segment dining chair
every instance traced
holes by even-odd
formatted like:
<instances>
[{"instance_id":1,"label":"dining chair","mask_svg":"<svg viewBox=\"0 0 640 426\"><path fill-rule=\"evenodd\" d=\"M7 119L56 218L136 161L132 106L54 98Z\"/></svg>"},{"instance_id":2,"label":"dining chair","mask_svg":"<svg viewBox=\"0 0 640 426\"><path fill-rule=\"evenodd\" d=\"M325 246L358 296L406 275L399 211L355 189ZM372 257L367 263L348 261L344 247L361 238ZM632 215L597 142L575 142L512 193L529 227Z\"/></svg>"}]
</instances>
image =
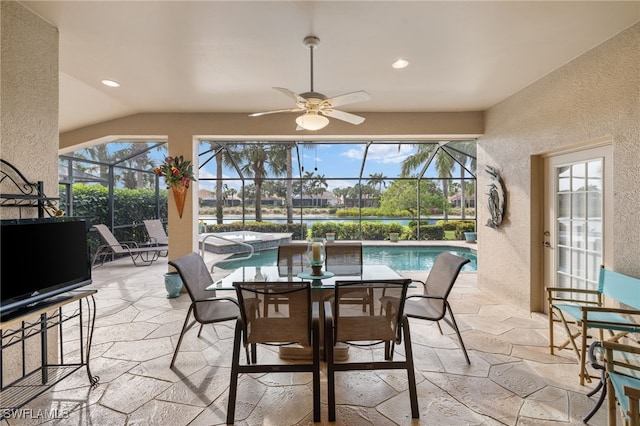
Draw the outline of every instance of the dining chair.
<instances>
[{"instance_id":1,"label":"dining chair","mask_svg":"<svg viewBox=\"0 0 640 426\"><path fill-rule=\"evenodd\" d=\"M278 271L280 276L288 276L295 275L302 272L310 267L309 263L306 257L307 245L306 243L281 243L278 245L277 256L277 261Z\"/></svg>"},{"instance_id":2,"label":"dining chair","mask_svg":"<svg viewBox=\"0 0 640 426\"><path fill-rule=\"evenodd\" d=\"M361 275L363 266L363 251L361 242L333 242L325 244L325 262L326 270L332 272L336 275L342 276L349 275Z\"/></svg>"},{"instance_id":3,"label":"dining chair","mask_svg":"<svg viewBox=\"0 0 640 426\"><path fill-rule=\"evenodd\" d=\"M101 262L99 266L102 266L106 257L111 256L129 256L133 262L135 266L148 266L155 262L166 248L150 247L140 247L136 241L129 241L119 242L106 225L102 224L97 224L92 226L99 234L102 240L107 243L98 247L92 261L92 267L95 266L97 259L101 257Z\"/></svg>"},{"instance_id":4,"label":"dining chair","mask_svg":"<svg viewBox=\"0 0 640 426\"><path fill-rule=\"evenodd\" d=\"M333 300L324 300L324 330L327 371L328 405L329 421L336 421L335 373L347 371L403 369L407 372L412 419L419 419L419 414L413 357L409 324L404 311L407 289L411 282L410 278L397 280L363 281L336 281ZM339 362L334 355L337 344L345 344L356 347L371 348L373 360L355 361L350 360L351 356ZM373 295L375 308L368 314L351 304L351 296L355 290L363 290ZM394 360L395 344L399 344L404 340L404 356L402 360ZM375 351L383 344L383 351ZM347 298L347 303L343 303L343 298Z\"/></svg>"},{"instance_id":5,"label":"dining chair","mask_svg":"<svg viewBox=\"0 0 640 426\"><path fill-rule=\"evenodd\" d=\"M441 334L443 334L439 321L444 320L455 331L467 362L470 365L470 360L448 299L451 291L463 266L471 260L447 252L443 252L437 256L425 282L413 280L423 285L423 294L409 294L405 306L405 312L408 317L430 321L435 321ZM445 317L448 312L449 318Z\"/></svg>"},{"instance_id":6,"label":"dining chair","mask_svg":"<svg viewBox=\"0 0 640 426\"><path fill-rule=\"evenodd\" d=\"M361 242L336 242L326 244L325 249L325 269L339 276L358 276L362 275L363 263L363 251ZM373 300L367 289L358 288L354 288L349 298L345 294L342 302L343 304L350 303L362 306L363 313L366 310L368 306L371 311L373 308Z\"/></svg>"},{"instance_id":7,"label":"dining chair","mask_svg":"<svg viewBox=\"0 0 640 426\"><path fill-rule=\"evenodd\" d=\"M240 308L240 315L237 319L235 329L227 417L227 424L234 424L238 380L239 374L276 373L295 373L308 372L312 373L313 415L314 422L319 422L321 418L320 409L320 359L319 302L311 303L310 282L291 281L289 282L233 282ZM258 357L257 349L259 345L287 346L292 345L311 346L312 356L310 362L301 361L294 363L261 362L263 357ZM267 315L260 316L256 306L265 302L265 297L276 295L279 301L279 310L275 313L275 307L269 311ZM246 350L246 364L240 364L241 345Z\"/></svg>"},{"instance_id":8,"label":"dining chair","mask_svg":"<svg viewBox=\"0 0 640 426\"><path fill-rule=\"evenodd\" d=\"M306 255L307 247L307 243L279 243L277 253L277 260L278 274L283 277L292 277L310 268ZM278 302L278 297L275 293L270 295L265 295L264 301L264 315L268 316L268 309L270 305L274 305L277 313L279 309Z\"/></svg>"},{"instance_id":9,"label":"dining chair","mask_svg":"<svg viewBox=\"0 0 640 426\"><path fill-rule=\"evenodd\" d=\"M237 300L231 297L216 297L216 290L205 290L214 282L202 257L196 253L190 253L175 260L171 260L167 263L174 267L178 272L189 295L191 302L174 353L170 366L173 367L185 333L197 323L200 325L197 337L200 337L203 325L227 321L236 319L240 314ZM193 321L189 321L193 312Z\"/></svg>"}]
</instances>

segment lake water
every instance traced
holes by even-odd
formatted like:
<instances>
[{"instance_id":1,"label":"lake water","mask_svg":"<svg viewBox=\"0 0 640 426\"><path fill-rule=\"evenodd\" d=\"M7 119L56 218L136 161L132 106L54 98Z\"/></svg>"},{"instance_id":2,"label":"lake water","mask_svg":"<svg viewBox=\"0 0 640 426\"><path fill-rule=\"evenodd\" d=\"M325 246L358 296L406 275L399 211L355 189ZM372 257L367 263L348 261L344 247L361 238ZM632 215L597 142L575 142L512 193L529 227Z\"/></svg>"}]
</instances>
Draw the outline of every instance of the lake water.
<instances>
[{"instance_id":1,"label":"lake water","mask_svg":"<svg viewBox=\"0 0 640 426\"><path fill-rule=\"evenodd\" d=\"M304 217L306 218L302 221L307 224L307 228L311 228L314 223L321 222L357 223L360 219L351 217L346 218L338 217ZM387 224L392 223L398 223L404 226L408 225L411 219L393 218L367 217L363 217L361 221L374 222L378 222ZM217 223L215 216L200 216L198 220L203 220L208 225L213 225ZM277 223L285 223L287 222L286 218L275 218L263 217L263 221ZM226 217L222 220L225 224L242 221L242 217ZM434 224L440 219L422 219L422 221L427 221L428 224ZM246 217L245 221L253 221L255 217ZM294 219L294 223L300 223L299 217Z\"/></svg>"}]
</instances>

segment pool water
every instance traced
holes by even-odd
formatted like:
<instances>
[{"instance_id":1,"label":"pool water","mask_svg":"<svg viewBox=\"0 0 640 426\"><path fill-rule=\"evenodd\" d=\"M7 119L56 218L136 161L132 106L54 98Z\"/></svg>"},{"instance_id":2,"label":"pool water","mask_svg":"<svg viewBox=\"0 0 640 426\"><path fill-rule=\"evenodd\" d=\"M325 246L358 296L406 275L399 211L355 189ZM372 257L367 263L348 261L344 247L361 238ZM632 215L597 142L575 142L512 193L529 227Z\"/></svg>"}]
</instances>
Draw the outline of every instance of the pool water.
<instances>
[{"instance_id":1,"label":"pool water","mask_svg":"<svg viewBox=\"0 0 640 426\"><path fill-rule=\"evenodd\" d=\"M477 261L476 252L466 248L442 246L424 246L420 247L406 246L363 246L363 264L384 264L395 270L430 270L437 256L444 251L472 260L463 267L462 271L477 271ZM217 267L228 270L234 270L243 266L275 266L277 261L277 249L255 252L251 259L237 260L232 260L238 257L247 256L242 254L234 255L227 261L216 264Z\"/></svg>"}]
</instances>

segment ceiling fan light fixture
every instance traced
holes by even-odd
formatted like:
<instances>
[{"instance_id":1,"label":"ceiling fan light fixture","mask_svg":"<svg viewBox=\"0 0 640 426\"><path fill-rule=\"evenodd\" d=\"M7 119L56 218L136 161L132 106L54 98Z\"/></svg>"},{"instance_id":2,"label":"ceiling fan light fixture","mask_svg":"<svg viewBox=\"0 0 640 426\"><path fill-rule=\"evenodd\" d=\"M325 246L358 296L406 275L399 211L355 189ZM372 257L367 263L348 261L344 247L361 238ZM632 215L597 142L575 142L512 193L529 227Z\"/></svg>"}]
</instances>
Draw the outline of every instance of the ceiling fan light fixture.
<instances>
[{"instance_id":1,"label":"ceiling fan light fixture","mask_svg":"<svg viewBox=\"0 0 640 426\"><path fill-rule=\"evenodd\" d=\"M395 69L401 69L406 68L409 64L410 63L406 60L401 58L399 59L398 59L392 63L392 67Z\"/></svg>"},{"instance_id":2,"label":"ceiling fan light fixture","mask_svg":"<svg viewBox=\"0 0 640 426\"><path fill-rule=\"evenodd\" d=\"M306 113L296 118L296 123L303 129L312 131L319 130L325 127L329 124L329 119L324 116L319 114L315 112L306 112Z\"/></svg>"}]
</instances>

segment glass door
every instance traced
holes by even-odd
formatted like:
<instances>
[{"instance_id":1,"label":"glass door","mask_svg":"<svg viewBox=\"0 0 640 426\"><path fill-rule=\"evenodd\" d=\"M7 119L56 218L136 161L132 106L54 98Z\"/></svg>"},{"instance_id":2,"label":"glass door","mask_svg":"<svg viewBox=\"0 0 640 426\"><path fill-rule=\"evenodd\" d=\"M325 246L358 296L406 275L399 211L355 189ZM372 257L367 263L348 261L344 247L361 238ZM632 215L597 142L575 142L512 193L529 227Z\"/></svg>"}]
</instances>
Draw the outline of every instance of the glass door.
<instances>
[{"instance_id":1,"label":"glass door","mask_svg":"<svg viewBox=\"0 0 640 426\"><path fill-rule=\"evenodd\" d=\"M597 289L600 266L608 261L610 242L607 237L612 234L608 231L611 203L608 199L611 195L611 146L607 145L582 151L548 157L545 161L546 192L545 203L545 228L543 238L546 285L576 289Z\"/></svg>"}]
</instances>

